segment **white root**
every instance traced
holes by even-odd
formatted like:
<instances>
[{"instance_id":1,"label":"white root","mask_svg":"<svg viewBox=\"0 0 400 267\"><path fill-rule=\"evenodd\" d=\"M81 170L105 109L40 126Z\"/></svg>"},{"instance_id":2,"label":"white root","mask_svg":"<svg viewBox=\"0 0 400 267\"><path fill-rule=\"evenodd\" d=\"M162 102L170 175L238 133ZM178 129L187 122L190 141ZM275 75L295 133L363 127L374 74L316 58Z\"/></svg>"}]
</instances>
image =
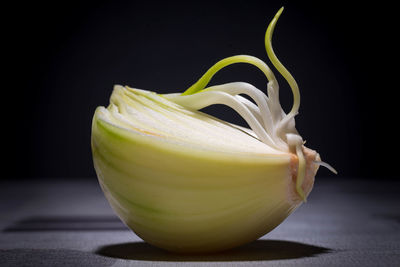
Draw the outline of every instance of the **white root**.
<instances>
[{"instance_id":1,"label":"white root","mask_svg":"<svg viewBox=\"0 0 400 267\"><path fill-rule=\"evenodd\" d=\"M268 133L272 133L274 127L272 119L272 115L265 99L268 98L263 92L252 85L248 83L242 82L236 82L230 83L209 87L202 91L219 91L227 93L231 95L235 95L244 94L250 96L254 101L256 103L261 114L263 124L265 129Z\"/></svg>"},{"instance_id":2,"label":"white root","mask_svg":"<svg viewBox=\"0 0 400 267\"><path fill-rule=\"evenodd\" d=\"M172 95L163 95L168 99L174 102L187 108L198 110L214 104L222 104L226 105L230 107L240 114L249 125L254 132L261 141L273 148L280 149L276 142L272 138L269 132L263 127L262 123L253 114L254 112L250 111L248 107L239 100L241 99L227 93L219 91L207 90L194 94L185 96L180 95L178 96L174 94Z\"/></svg>"},{"instance_id":3,"label":"white root","mask_svg":"<svg viewBox=\"0 0 400 267\"><path fill-rule=\"evenodd\" d=\"M332 173L337 174L339 173L329 164L325 162L321 161L315 161L317 160L313 161L313 163L324 167L331 171Z\"/></svg>"}]
</instances>

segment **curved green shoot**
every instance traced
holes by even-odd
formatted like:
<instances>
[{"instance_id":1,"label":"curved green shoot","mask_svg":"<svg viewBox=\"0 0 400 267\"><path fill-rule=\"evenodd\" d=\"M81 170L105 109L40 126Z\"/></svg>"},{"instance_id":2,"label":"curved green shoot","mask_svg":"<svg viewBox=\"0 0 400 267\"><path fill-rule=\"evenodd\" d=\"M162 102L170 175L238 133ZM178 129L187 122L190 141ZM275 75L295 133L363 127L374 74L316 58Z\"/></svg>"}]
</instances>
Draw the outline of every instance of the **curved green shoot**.
<instances>
[{"instance_id":1,"label":"curved green shoot","mask_svg":"<svg viewBox=\"0 0 400 267\"><path fill-rule=\"evenodd\" d=\"M194 84L184 92L183 91L182 95L190 95L196 93L201 90L205 88L212 78L217 72L223 68L232 64L239 63L246 63L251 64L259 68L265 75L269 81L277 81L274 75L266 63L259 59L255 57L246 55L238 55L236 56L232 56L221 60L214 65Z\"/></svg>"},{"instance_id":2,"label":"curved green shoot","mask_svg":"<svg viewBox=\"0 0 400 267\"><path fill-rule=\"evenodd\" d=\"M291 110L288 116L290 117L296 115L298 111L300 104L300 94L299 89L297 83L293 77L287 69L283 65L277 57L273 50L272 43L272 36L277 22L279 18L283 11L284 7L282 7L278 11L269 25L266 32L265 37L265 46L267 53L269 59L274 66L278 71L286 80L291 88L293 95L293 105Z\"/></svg>"}]
</instances>

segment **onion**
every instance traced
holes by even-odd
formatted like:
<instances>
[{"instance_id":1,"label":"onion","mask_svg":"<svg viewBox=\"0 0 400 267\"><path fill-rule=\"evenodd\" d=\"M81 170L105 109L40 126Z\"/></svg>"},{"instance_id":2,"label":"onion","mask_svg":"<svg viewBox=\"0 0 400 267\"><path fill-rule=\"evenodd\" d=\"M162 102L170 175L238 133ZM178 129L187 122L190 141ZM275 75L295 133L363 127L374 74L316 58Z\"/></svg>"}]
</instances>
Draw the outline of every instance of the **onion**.
<instances>
[{"instance_id":1,"label":"onion","mask_svg":"<svg viewBox=\"0 0 400 267\"><path fill-rule=\"evenodd\" d=\"M318 153L304 146L304 141L295 128L295 120L300 104L299 89L294 79L279 61L273 51L271 43L272 33L283 9L281 7L267 29L265 43L268 56L273 64L288 82L292 90L294 102L291 111L286 114L280 105L278 83L273 73L263 61L252 56L240 55L223 59L210 68L197 82L183 93L162 94L118 85L114 87L108 108L98 106L93 118L91 139L94 164L99 182L108 201L122 221L146 242L170 251L185 253L214 252L229 249L255 240L275 228L304 201L312 189L315 175L320 165L336 171L329 165L321 161ZM247 63L257 66L268 78L267 95L252 85L244 82L236 82L207 87L213 75L223 68L236 63ZM198 110L213 104L223 104L232 108L244 118L250 128L242 127L217 119ZM250 100L241 95L247 95Z\"/></svg>"}]
</instances>

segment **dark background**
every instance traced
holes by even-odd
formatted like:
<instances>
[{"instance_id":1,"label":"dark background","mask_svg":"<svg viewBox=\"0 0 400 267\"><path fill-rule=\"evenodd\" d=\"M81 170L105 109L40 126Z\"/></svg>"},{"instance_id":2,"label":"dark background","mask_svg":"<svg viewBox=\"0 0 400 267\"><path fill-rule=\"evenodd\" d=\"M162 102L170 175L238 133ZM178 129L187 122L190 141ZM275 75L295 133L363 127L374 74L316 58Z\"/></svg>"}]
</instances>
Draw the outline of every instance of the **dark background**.
<instances>
[{"instance_id":1,"label":"dark background","mask_svg":"<svg viewBox=\"0 0 400 267\"><path fill-rule=\"evenodd\" d=\"M66 177L94 177L90 147L90 129L92 116L96 106L107 105L114 83L159 92L182 92L192 84L213 64L224 57L239 54L247 54L259 57L269 64L264 47L264 33L269 22L280 7L285 5L285 10L276 27L273 42L275 52L296 79L300 87L302 100L296 126L310 148L318 150L323 158L338 170L340 176L352 176L381 179L398 177L396 167L398 163L395 154L398 148L397 131L398 83L394 83L398 66L390 66L397 56L394 52L397 14L394 7L380 1L364 2L360 5L337 2L283 1L230 1L206 2L102 1L90 2L54 1L58 3L38 2L28 3L18 2L2 9L8 16L2 16L3 62L7 70L3 74L3 113L2 120L4 168L2 178ZM211 84L235 81L248 81L263 90L267 84L261 72L249 65L237 64L219 72ZM227 107L210 107L205 110L220 118L244 125L242 119ZM292 101L290 88L275 70L280 82L282 104L286 111L290 109ZM321 169L321 176L331 175L327 170Z\"/></svg>"}]
</instances>

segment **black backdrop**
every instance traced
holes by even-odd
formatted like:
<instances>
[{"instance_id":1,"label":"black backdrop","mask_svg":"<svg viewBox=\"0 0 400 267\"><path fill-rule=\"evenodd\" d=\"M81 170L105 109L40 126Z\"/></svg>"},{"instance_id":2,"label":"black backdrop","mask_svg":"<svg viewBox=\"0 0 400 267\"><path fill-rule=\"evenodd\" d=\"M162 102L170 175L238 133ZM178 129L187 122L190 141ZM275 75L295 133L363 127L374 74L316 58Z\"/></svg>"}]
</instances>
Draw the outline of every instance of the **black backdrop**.
<instances>
[{"instance_id":1,"label":"black backdrop","mask_svg":"<svg viewBox=\"0 0 400 267\"><path fill-rule=\"evenodd\" d=\"M309 147L318 150L324 159L336 168L341 176L353 176L383 178L396 177L396 149L397 100L395 96L398 85L390 80L398 67L391 67L388 63L395 61L394 46L396 13L395 8L382 2L358 5L338 2L280 1L229 1L201 2L107 1L86 2L54 1L57 3L19 2L3 9L9 16L2 17L3 33L3 60L6 70L3 74L3 113L2 120L4 167L2 178L67 177L95 177L90 150L90 128L92 116L96 106L107 105L114 83L161 92L181 92L194 83L217 60L236 54L250 54L267 60L263 42L265 28L279 7L286 6L276 28L273 43L277 55L292 73L301 88L302 100L296 126ZM259 71L248 65L238 64L225 69L216 75L211 84L240 80L250 82L260 88L265 88L265 79ZM239 116L227 108L214 106L205 110L220 118L244 125ZM280 79L282 104L288 111L292 102L290 89L284 80ZM331 175L327 170L321 170L321 175Z\"/></svg>"}]
</instances>

